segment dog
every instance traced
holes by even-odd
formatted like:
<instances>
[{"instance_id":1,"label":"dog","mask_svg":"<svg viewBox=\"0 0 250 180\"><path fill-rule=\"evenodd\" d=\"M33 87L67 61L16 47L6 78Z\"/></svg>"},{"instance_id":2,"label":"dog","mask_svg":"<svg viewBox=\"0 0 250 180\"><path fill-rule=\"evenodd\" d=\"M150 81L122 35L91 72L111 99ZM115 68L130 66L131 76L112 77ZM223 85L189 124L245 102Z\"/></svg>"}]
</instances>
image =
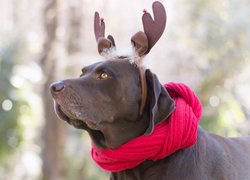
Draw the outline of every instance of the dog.
<instances>
[{"instance_id":1,"label":"dog","mask_svg":"<svg viewBox=\"0 0 250 180\"><path fill-rule=\"evenodd\" d=\"M105 39L104 32L104 21L100 19L98 13L95 14L95 32L99 53L105 56L106 60L98 62L83 68L80 77L77 78L67 79L53 83L50 87L51 93L54 99L55 111L59 118L65 121L76 128L86 130L90 136L94 146L100 150L110 149L114 150L134 139L142 135L149 135L154 131L154 127L165 119L171 116L175 108L175 103L164 86L159 81L156 75L141 65L143 58L151 49L158 40L163 32L166 24L165 15L165 10L161 3L155 2L153 5L154 19L145 11L143 16L144 32L141 31L135 34L131 39L135 52L134 56L123 56L111 55L115 47L114 37L109 36ZM246 180L250 179L250 137L234 138L226 138L213 134L207 132L198 126L197 135L197 140L193 145L187 148L177 149L174 153L156 161L146 160L135 167L116 172L112 172L110 176L110 180L155 180L153 179L165 180ZM157 30L152 32L152 28Z\"/></svg>"}]
</instances>

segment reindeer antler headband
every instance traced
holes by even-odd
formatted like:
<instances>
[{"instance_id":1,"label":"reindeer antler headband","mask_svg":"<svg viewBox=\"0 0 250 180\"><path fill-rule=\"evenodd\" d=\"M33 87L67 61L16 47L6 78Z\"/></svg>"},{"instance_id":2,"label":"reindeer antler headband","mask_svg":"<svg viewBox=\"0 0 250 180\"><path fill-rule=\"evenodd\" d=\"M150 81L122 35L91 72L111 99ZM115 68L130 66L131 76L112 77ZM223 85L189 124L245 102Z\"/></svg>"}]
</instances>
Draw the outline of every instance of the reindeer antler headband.
<instances>
[{"instance_id":1,"label":"reindeer antler headband","mask_svg":"<svg viewBox=\"0 0 250 180\"><path fill-rule=\"evenodd\" d=\"M140 31L131 37L131 42L135 50L134 62L137 66L140 72L141 88L142 94L140 110L140 114L142 114L146 101L147 90L145 74L145 70L142 65L143 57L150 52L152 48L160 38L163 33L165 29L166 23L166 14L164 6L159 2L157 1L152 4L154 19L152 17L145 9L143 12L142 20L144 32ZM99 13L96 11L94 21L94 30L97 43L98 47L98 51L100 55L104 55L108 53L113 49L115 49L115 42L113 37L109 34L105 39L105 24L103 19L99 17Z\"/></svg>"}]
</instances>

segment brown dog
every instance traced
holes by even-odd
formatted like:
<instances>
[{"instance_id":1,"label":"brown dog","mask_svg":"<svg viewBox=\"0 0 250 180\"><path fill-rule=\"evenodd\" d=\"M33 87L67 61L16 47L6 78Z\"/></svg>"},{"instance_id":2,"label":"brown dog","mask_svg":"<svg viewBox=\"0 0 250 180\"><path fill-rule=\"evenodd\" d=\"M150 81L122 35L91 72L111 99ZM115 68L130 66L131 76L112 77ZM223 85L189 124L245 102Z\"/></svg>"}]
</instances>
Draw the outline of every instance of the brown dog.
<instances>
[{"instance_id":1,"label":"brown dog","mask_svg":"<svg viewBox=\"0 0 250 180\"><path fill-rule=\"evenodd\" d=\"M54 99L56 112L59 117L75 127L87 131L96 147L100 149L110 148L115 149L121 145L143 134L149 134L152 132L154 125L160 122L170 115L174 107L174 103L168 93L158 80L155 74L148 70L144 70L140 64L144 55L147 54L160 37L164 29L166 21L164 19L165 10L159 2L156 2L153 7L155 18L154 24L152 18L148 13L144 13L144 32L140 32L131 38L135 49L135 55L125 57L117 56L113 56L105 61L96 63L83 68L80 78L68 79L51 84L51 92ZM159 161L146 161L134 168L110 174L112 180L152 180L156 179L163 180L167 179L174 180L246 180L250 179L250 138L225 138L205 132L202 128L199 127L197 141L192 147L180 150L169 156ZM98 45L98 49L101 54L106 54L115 44L112 36L104 37L104 21L99 22L99 16L96 12L95 19L95 32ZM152 28L158 28L156 32L152 33ZM150 114L154 114L153 118Z\"/></svg>"}]
</instances>

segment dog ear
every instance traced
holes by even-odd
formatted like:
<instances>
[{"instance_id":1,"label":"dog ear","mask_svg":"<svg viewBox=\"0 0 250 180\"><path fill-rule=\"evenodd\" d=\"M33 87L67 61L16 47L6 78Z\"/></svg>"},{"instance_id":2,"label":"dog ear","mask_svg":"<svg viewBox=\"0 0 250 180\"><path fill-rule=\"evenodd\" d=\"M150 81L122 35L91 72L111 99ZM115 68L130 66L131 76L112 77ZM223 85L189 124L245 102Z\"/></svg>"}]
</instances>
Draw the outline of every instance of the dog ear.
<instances>
[{"instance_id":1,"label":"dog ear","mask_svg":"<svg viewBox=\"0 0 250 180\"><path fill-rule=\"evenodd\" d=\"M167 118L173 111L175 107L173 99L172 99L167 91L164 86L161 85L156 75L152 73L148 68L145 73L146 73L147 89L147 93L149 113L149 125L147 129L144 134L149 135L153 132L155 124L160 122Z\"/></svg>"}]
</instances>

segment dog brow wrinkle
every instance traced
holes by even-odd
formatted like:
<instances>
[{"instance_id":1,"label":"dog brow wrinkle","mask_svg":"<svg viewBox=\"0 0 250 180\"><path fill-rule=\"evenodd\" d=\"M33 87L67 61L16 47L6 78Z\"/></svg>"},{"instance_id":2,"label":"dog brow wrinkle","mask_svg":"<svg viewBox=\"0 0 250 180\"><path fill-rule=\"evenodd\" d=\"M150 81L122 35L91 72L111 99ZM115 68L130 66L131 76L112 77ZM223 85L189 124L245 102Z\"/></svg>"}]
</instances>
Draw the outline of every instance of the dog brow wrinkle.
<instances>
[{"instance_id":1,"label":"dog brow wrinkle","mask_svg":"<svg viewBox=\"0 0 250 180\"><path fill-rule=\"evenodd\" d=\"M83 67L81 70L82 73L85 73L87 71L87 67Z\"/></svg>"}]
</instances>

